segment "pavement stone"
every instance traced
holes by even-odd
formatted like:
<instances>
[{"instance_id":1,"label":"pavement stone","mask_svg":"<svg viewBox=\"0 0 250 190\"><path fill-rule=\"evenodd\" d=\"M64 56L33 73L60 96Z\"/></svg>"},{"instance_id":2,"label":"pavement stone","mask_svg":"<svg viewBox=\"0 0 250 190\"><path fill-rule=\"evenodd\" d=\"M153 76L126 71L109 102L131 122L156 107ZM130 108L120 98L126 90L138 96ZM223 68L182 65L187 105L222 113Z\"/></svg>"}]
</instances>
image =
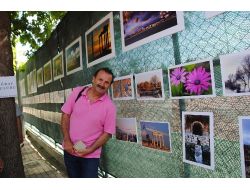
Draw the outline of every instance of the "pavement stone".
<instances>
[{"instance_id":1,"label":"pavement stone","mask_svg":"<svg viewBox=\"0 0 250 190\"><path fill-rule=\"evenodd\" d=\"M26 138L24 142L24 146L21 149L23 161L25 176L26 174L26 178L63 178L67 177L66 173L62 171L60 171L54 166L52 166L50 162L39 153L39 150L36 149L27 138Z\"/></svg>"}]
</instances>

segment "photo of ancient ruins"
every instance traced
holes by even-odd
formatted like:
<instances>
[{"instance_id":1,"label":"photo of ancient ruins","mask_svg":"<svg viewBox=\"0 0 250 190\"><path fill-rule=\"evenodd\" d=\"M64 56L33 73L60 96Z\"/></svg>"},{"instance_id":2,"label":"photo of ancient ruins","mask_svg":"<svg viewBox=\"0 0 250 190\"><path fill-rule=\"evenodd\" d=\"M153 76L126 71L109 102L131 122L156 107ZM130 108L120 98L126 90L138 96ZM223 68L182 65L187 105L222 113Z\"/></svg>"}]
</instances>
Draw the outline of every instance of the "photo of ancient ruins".
<instances>
[{"instance_id":1,"label":"photo of ancient ruins","mask_svg":"<svg viewBox=\"0 0 250 190\"><path fill-rule=\"evenodd\" d=\"M160 70L156 70L142 73L136 74L135 75L135 81L136 95L136 99L139 100L164 100L165 98L164 90L163 86L163 82L162 69L158 69Z\"/></svg>"},{"instance_id":2,"label":"photo of ancient ruins","mask_svg":"<svg viewBox=\"0 0 250 190\"><path fill-rule=\"evenodd\" d=\"M138 141L137 131L137 127L136 118L117 118L116 121L116 139L119 140L131 142L137 143Z\"/></svg>"},{"instance_id":3,"label":"photo of ancient ruins","mask_svg":"<svg viewBox=\"0 0 250 190\"><path fill-rule=\"evenodd\" d=\"M213 112L182 112L182 124L183 146L183 161L190 164L213 170L214 168L214 154L213 119Z\"/></svg>"},{"instance_id":4,"label":"photo of ancient ruins","mask_svg":"<svg viewBox=\"0 0 250 190\"><path fill-rule=\"evenodd\" d=\"M112 99L115 100L127 100L134 99L134 84L133 75L126 75L128 76L119 77L115 78L113 83L111 87L112 95Z\"/></svg>"},{"instance_id":5,"label":"photo of ancient ruins","mask_svg":"<svg viewBox=\"0 0 250 190\"><path fill-rule=\"evenodd\" d=\"M113 23L113 13L111 12L90 28L85 34L86 55L87 68L88 67L90 67L104 61L109 59L115 56L114 32Z\"/></svg>"},{"instance_id":6,"label":"photo of ancient ruins","mask_svg":"<svg viewBox=\"0 0 250 190\"><path fill-rule=\"evenodd\" d=\"M168 122L164 122L148 121L140 121L141 132L142 142L142 146L146 147L163 151L170 153L171 152L171 148L170 125Z\"/></svg>"},{"instance_id":7,"label":"photo of ancient ruins","mask_svg":"<svg viewBox=\"0 0 250 190\"><path fill-rule=\"evenodd\" d=\"M250 50L246 50L239 53L234 53L220 56L221 71L222 77L223 94L226 96L233 96L250 95Z\"/></svg>"},{"instance_id":8,"label":"photo of ancient ruins","mask_svg":"<svg viewBox=\"0 0 250 190\"><path fill-rule=\"evenodd\" d=\"M240 128L239 132L240 138L240 147L241 161L242 177L250 178L250 116L240 116L239 119Z\"/></svg>"}]
</instances>

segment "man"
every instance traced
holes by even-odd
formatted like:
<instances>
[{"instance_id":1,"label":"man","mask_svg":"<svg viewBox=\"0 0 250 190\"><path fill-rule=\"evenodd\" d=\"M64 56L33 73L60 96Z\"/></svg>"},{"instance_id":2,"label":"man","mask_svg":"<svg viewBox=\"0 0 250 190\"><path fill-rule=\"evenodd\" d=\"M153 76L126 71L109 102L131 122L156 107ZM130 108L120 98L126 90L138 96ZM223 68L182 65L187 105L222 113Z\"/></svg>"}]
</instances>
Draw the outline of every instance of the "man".
<instances>
[{"instance_id":1,"label":"man","mask_svg":"<svg viewBox=\"0 0 250 190\"><path fill-rule=\"evenodd\" d=\"M77 177L98 178L98 172L99 160L101 152L101 148L115 132L116 110L115 106L106 93L113 81L114 76L111 70L107 68L101 68L95 72L92 80L93 86L85 89L78 100L77 98L83 87L78 87L74 89L61 109L62 111L62 117L61 128L63 133L64 161L69 177ZM78 151L74 146L78 141L82 141L86 146L85 150Z\"/></svg>"}]
</instances>

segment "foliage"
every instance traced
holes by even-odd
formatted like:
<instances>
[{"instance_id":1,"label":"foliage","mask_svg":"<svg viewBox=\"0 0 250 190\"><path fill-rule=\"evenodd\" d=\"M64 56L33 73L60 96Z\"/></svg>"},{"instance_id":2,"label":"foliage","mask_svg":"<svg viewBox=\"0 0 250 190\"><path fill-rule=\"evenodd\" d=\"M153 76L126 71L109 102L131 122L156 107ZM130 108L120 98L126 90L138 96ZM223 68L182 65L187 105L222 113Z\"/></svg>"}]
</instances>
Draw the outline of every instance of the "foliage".
<instances>
[{"instance_id":1,"label":"foliage","mask_svg":"<svg viewBox=\"0 0 250 190\"><path fill-rule=\"evenodd\" d=\"M55 27L65 14L65 12L57 11L50 11L46 12L38 11L23 11L19 12L11 12L11 29L12 31L11 36L12 42L12 46L15 47L16 40L19 39L21 44L26 45L30 45L31 49L25 54L29 57L50 37L51 33L54 29Z\"/></svg>"}]
</instances>

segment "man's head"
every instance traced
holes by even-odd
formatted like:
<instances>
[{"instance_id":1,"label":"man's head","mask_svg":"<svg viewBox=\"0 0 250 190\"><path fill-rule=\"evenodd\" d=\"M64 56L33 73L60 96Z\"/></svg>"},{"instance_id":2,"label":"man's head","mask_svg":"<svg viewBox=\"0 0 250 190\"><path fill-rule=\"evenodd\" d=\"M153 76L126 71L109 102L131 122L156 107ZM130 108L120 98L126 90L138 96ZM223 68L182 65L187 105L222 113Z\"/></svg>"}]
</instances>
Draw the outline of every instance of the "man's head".
<instances>
[{"instance_id":1,"label":"man's head","mask_svg":"<svg viewBox=\"0 0 250 190\"><path fill-rule=\"evenodd\" d=\"M100 94L102 94L106 93L106 92L113 82L114 76L112 72L109 68L102 68L100 69L99 69L95 72L92 80L93 86L95 90L96 91Z\"/></svg>"}]
</instances>

